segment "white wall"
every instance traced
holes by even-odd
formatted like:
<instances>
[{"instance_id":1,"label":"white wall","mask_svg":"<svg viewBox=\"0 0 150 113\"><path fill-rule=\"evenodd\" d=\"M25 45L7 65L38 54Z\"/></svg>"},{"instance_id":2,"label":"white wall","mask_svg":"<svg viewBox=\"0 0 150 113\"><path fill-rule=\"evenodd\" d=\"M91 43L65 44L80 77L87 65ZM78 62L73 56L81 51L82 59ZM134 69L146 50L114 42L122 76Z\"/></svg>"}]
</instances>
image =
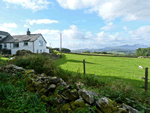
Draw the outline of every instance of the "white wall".
<instances>
[{"instance_id":1,"label":"white wall","mask_svg":"<svg viewBox=\"0 0 150 113\"><path fill-rule=\"evenodd\" d=\"M15 54L17 51L22 49L29 50L32 52L33 52L33 42L28 42L28 45L24 46L24 42L20 42L19 45L19 47L13 47L13 43L11 43L11 54Z\"/></svg>"},{"instance_id":2,"label":"white wall","mask_svg":"<svg viewBox=\"0 0 150 113\"><path fill-rule=\"evenodd\" d=\"M19 47L13 47L13 43L7 43L7 49L11 49L11 54L15 54L17 51L22 49L29 50L32 52L37 53L37 49L38 49L38 53L42 52L46 52L49 53L49 49L46 49L46 44L44 40L41 35L37 38L37 40L33 42L28 42L28 45L26 46L24 46L24 42L19 42ZM40 40L43 41L43 46L40 46L39 43ZM2 48L4 48L4 44L2 44Z\"/></svg>"},{"instance_id":3,"label":"white wall","mask_svg":"<svg viewBox=\"0 0 150 113\"><path fill-rule=\"evenodd\" d=\"M39 54L41 52L45 52L49 53L49 49L46 49L46 44L44 40L41 35L36 39L38 40L34 41L34 53L37 53L37 49ZM40 40L43 41L43 46L40 46L39 43Z\"/></svg>"}]
</instances>

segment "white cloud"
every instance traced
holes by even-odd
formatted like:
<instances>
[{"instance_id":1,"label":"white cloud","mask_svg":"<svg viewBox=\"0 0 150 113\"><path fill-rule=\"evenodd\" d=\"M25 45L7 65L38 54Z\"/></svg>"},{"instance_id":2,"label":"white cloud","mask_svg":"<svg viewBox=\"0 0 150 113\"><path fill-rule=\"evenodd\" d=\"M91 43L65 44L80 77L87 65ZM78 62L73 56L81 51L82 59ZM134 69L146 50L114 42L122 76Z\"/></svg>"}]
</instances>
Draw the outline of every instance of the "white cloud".
<instances>
[{"instance_id":1,"label":"white cloud","mask_svg":"<svg viewBox=\"0 0 150 113\"><path fill-rule=\"evenodd\" d=\"M16 34L11 31L11 28L15 29L13 28L17 28L17 24L13 23L3 23L5 24L1 24L0 27L0 31L10 32L8 33L12 34Z\"/></svg>"},{"instance_id":2,"label":"white cloud","mask_svg":"<svg viewBox=\"0 0 150 113\"><path fill-rule=\"evenodd\" d=\"M30 28L30 26L25 24L24 23L24 27L29 28Z\"/></svg>"},{"instance_id":3,"label":"white cloud","mask_svg":"<svg viewBox=\"0 0 150 113\"><path fill-rule=\"evenodd\" d=\"M7 28L17 28L17 24L13 23L4 23L3 26Z\"/></svg>"},{"instance_id":4,"label":"white cloud","mask_svg":"<svg viewBox=\"0 0 150 113\"><path fill-rule=\"evenodd\" d=\"M72 49L89 48L99 48L109 46L114 46L112 45L118 46L118 45L126 43L131 42L131 41L130 37L124 37L118 32L114 34L107 33L103 31L95 34L91 34L93 33L90 31L84 32L86 33L81 32L81 31L78 27L74 25L70 25L69 27L70 27L69 29L65 29L61 31L59 30L41 29L39 29L33 32L34 33L41 33L44 37L48 43L48 44L51 43L52 47L59 47L60 35L60 33L62 33L63 45L63 47L66 47ZM108 25L113 25L112 23L108 23Z\"/></svg>"},{"instance_id":5,"label":"white cloud","mask_svg":"<svg viewBox=\"0 0 150 113\"><path fill-rule=\"evenodd\" d=\"M55 5L53 3L47 0L2 0L5 2L8 4L8 3L11 4L17 5L21 6L26 9L30 9L35 12L36 11L46 9L48 9L48 5L50 4Z\"/></svg>"},{"instance_id":6,"label":"white cloud","mask_svg":"<svg viewBox=\"0 0 150 113\"><path fill-rule=\"evenodd\" d=\"M120 17L124 18L122 20L126 21L139 20L150 20L150 1L146 1L142 0L143 1L137 0L57 0L57 1L61 7L63 7L65 9L69 9L73 10L80 9L85 9L84 13L85 12L91 13L95 12L103 19L109 21L115 20L116 18Z\"/></svg>"},{"instance_id":7,"label":"white cloud","mask_svg":"<svg viewBox=\"0 0 150 113\"><path fill-rule=\"evenodd\" d=\"M30 25L37 24L47 24L58 23L58 21L56 20L44 19L39 19L37 20L33 19L35 20L26 20L27 23L28 21Z\"/></svg>"},{"instance_id":8,"label":"white cloud","mask_svg":"<svg viewBox=\"0 0 150 113\"><path fill-rule=\"evenodd\" d=\"M83 20L79 21L81 20L75 20L77 21L73 21L73 23L78 24L82 23L87 21L88 20Z\"/></svg>"},{"instance_id":9,"label":"white cloud","mask_svg":"<svg viewBox=\"0 0 150 113\"><path fill-rule=\"evenodd\" d=\"M0 26L0 31L4 31L9 32L12 30L10 29L9 29L3 26Z\"/></svg>"},{"instance_id":10,"label":"white cloud","mask_svg":"<svg viewBox=\"0 0 150 113\"><path fill-rule=\"evenodd\" d=\"M12 35L16 35L16 33L12 32L12 27L13 29L17 28L17 25L14 23L5 23L1 25L0 26L0 31L4 31L10 33Z\"/></svg>"},{"instance_id":11,"label":"white cloud","mask_svg":"<svg viewBox=\"0 0 150 113\"><path fill-rule=\"evenodd\" d=\"M123 28L127 33L128 30L126 26L124 26Z\"/></svg>"},{"instance_id":12,"label":"white cloud","mask_svg":"<svg viewBox=\"0 0 150 113\"><path fill-rule=\"evenodd\" d=\"M134 37L135 40L147 40L148 42L150 35L150 25L144 25L146 26L141 26L141 27L135 30L128 30L128 33L133 37Z\"/></svg>"},{"instance_id":13,"label":"white cloud","mask_svg":"<svg viewBox=\"0 0 150 113\"><path fill-rule=\"evenodd\" d=\"M64 37L74 39L80 39L78 40L86 39L85 35L74 25L70 25L70 29L64 30L62 32L64 35Z\"/></svg>"},{"instance_id":14,"label":"white cloud","mask_svg":"<svg viewBox=\"0 0 150 113\"><path fill-rule=\"evenodd\" d=\"M110 23L106 23L108 24L100 29L104 30L108 30L107 31L114 29L116 26L113 25L113 22L108 22Z\"/></svg>"}]
</instances>

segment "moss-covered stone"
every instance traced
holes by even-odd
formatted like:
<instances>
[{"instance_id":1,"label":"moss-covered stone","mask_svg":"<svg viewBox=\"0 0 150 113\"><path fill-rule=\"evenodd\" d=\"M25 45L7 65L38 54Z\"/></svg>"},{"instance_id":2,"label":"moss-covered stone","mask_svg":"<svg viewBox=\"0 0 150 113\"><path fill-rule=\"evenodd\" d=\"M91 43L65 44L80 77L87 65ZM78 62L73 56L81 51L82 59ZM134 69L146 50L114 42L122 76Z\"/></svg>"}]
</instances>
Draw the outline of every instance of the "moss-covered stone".
<instances>
[{"instance_id":1,"label":"moss-covered stone","mask_svg":"<svg viewBox=\"0 0 150 113\"><path fill-rule=\"evenodd\" d=\"M47 89L43 88L37 93L42 94L43 94L47 91L45 90Z\"/></svg>"},{"instance_id":2,"label":"moss-covered stone","mask_svg":"<svg viewBox=\"0 0 150 113\"><path fill-rule=\"evenodd\" d=\"M96 108L96 112L99 113L103 113L100 109Z\"/></svg>"},{"instance_id":3,"label":"moss-covered stone","mask_svg":"<svg viewBox=\"0 0 150 113\"><path fill-rule=\"evenodd\" d=\"M71 112L72 110L70 105L68 104L70 103L68 103L64 104L61 108L62 113L63 112L67 112L65 111L69 112L67 111Z\"/></svg>"},{"instance_id":4,"label":"moss-covered stone","mask_svg":"<svg viewBox=\"0 0 150 113\"><path fill-rule=\"evenodd\" d=\"M25 74L29 74L34 73L34 70L32 69L28 69L30 70L25 70Z\"/></svg>"},{"instance_id":5,"label":"moss-covered stone","mask_svg":"<svg viewBox=\"0 0 150 113\"><path fill-rule=\"evenodd\" d=\"M53 94L52 95L48 97L49 101L49 103L54 104L54 105L61 104L62 100L62 98L59 94L55 93Z\"/></svg>"},{"instance_id":6,"label":"moss-covered stone","mask_svg":"<svg viewBox=\"0 0 150 113\"><path fill-rule=\"evenodd\" d=\"M42 95L41 98L43 101L46 101L47 96L46 95Z\"/></svg>"},{"instance_id":7,"label":"moss-covered stone","mask_svg":"<svg viewBox=\"0 0 150 113\"><path fill-rule=\"evenodd\" d=\"M112 113L117 112L118 108L116 106L118 105L110 99L109 99L105 97L104 98L100 98L100 99L96 101L96 103L100 110L104 112L105 113Z\"/></svg>"},{"instance_id":8,"label":"moss-covered stone","mask_svg":"<svg viewBox=\"0 0 150 113\"><path fill-rule=\"evenodd\" d=\"M32 85L33 84L30 84L26 86L27 92L34 92L35 91Z\"/></svg>"},{"instance_id":9,"label":"moss-covered stone","mask_svg":"<svg viewBox=\"0 0 150 113\"><path fill-rule=\"evenodd\" d=\"M118 113L128 113L128 111L127 110L123 108L119 108L117 112Z\"/></svg>"},{"instance_id":10,"label":"moss-covered stone","mask_svg":"<svg viewBox=\"0 0 150 113\"><path fill-rule=\"evenodd\" d=\"M85 107L86 106L83 100L81 101L74 101L70 102L70 105L72 109L75 109L79 107Z\"/></svg>"},{"instance_id":11,"label":"moss-covered stone","mask_svg":"<svg viewBox=\"0 0 150 113\"><path fill-rule=\"evenodd\" d=\"M29 78L26 79L26 84L31 84L32 82L33 81Z\"/></svg>"},{"instance_id":12,"label":"moss-covered stone","mask_svg":"<svg viewBox=\"0 0 150 113\"><path fill-rule=\"evenodd\" d=\"M78 95L72 94L72 92L71 94L69 90L65 90L62 94L62 96L65 100L69 100L70 101L74 100L78 98Z\"/></svg>"}]
</instances>

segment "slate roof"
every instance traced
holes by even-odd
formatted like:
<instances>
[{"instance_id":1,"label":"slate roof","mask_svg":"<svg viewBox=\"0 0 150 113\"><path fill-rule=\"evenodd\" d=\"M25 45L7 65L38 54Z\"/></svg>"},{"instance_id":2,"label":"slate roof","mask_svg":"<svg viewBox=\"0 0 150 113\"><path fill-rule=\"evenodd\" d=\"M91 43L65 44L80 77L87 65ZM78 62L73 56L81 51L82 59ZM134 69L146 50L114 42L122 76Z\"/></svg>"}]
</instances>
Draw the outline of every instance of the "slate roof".
<instances>
[{"instance_id":1,"label":"slate roof","mask_svg":"<svg viewBox=\"0 0 150 113\"><path fill-rule=\"evenodd\" d=\"M0 43L4 43L17 42L29 41L33 42L34 41L41 35L43 37L41 34L37 34L23 35L19 35L11 36L8 32L0 31L0 35L3 35L8 36L2 40L0 40ZM43 38L46 43L47 43L45 39Z\"/></svg>"},{"instance_id":2,"label":"slate roof","mask_svg":"<svg viewBox=\"0 0 150 113\"><path fill-rule=\"evenodd\" d=\"M42 34L31 34L29 35L17 35L13 36L14 40L14 42L18 42L27 41L34 41Z\"/></svg>"},{"instance_id":3,"label":"slate roof","mask_svg":"<svg viewBox=\"0 0 150 113\"><path fill-rule=\"evenodd\" d=\"M8 42L13 42L15 40L13 38L8 32L0 31L0 35L5 35L7 37L2 40L0 40L0 43L5 42L3 43Z\"/></svg>"}]
</instances>

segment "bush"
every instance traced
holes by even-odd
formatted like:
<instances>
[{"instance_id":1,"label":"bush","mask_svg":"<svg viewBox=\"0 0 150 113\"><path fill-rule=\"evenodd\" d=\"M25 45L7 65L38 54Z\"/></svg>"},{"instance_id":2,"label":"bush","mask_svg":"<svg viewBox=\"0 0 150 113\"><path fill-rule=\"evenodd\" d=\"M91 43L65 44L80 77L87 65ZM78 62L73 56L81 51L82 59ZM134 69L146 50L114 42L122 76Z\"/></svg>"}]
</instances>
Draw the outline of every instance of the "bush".
<instances>
[{"instance_id":1,"label":"bush","mask_svg":"<svg viewBox=\"0 0 150 113\"><path fill-rule=\"evenodd\" d=\"M26 50L22 49L24 50L19 50L16 52L16 56L20 56L32 54L33 53L29 50Z\"/></svg>"},{"instance_id":2,"label":"bush","mask_svg":"<svg viewBox=\"0 0 150 113\"><path fill-rule=\"evenodd\" d=\"M57 67L54 62L54 61L51 60L50 57L41 55L28 55L27 57L23 56L25 57L19 57L8 62L13 63L18 66L28 69L33 69L38 73L46 73L48 75L55 75L55 70L56 72Z\"/></svg>"},{"instance_id":3,"label":"bush","mask_svg":"<svg viewBox=\"0 0 150 113\"><path fill-rule=\"evenodd\" d=\"M105 52L101 52L101 54L107 54L107 52L103 51Z\"/></svg>"}]
</instances>

